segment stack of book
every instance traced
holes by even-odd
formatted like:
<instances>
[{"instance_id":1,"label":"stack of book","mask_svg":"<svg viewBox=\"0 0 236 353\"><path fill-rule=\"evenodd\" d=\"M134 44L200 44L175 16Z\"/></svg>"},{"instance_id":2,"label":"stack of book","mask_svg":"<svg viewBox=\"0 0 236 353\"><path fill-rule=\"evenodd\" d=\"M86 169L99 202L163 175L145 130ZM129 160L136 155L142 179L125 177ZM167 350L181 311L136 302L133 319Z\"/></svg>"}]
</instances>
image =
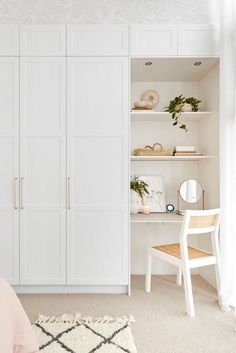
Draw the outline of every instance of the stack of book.
<instances>
[{"instance_id":1,"label":"stack of book","mask_svg":"<svg viewBox=\"0 0 236 353\"><path fill-rule=\"evenodd\" d=\"M174 155L177 156L202 156L203 154L196 151L195 146L177 146L175 147L175 151Z\"/></svg>"},{"instance_id":2,"label":"stack of book","mask_svg":"<svg viewBox=\"0 0 236 353\"><path fill-rule=\"evenodd\" d=\"M144 107L134 107L133 109L132 107L132 112L153 112L153 109L152 108Z\"/></svg>"}]
</instances>

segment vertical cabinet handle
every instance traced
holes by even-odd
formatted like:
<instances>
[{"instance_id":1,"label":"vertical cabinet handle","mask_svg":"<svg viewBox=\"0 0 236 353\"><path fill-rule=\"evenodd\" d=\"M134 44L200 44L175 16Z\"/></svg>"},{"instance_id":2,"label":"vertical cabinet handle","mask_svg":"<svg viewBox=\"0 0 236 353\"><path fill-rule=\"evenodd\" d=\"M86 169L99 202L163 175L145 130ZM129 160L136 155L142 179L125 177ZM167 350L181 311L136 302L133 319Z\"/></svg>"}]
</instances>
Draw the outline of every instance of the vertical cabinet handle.
<instances>
[{"instance_id":1,"label":"vertical cabinet handle","mask_svg":"<svg viewBox=\"0 0 236 353\"><path fill-rule=\"evenodd\" d=\"M14 178L13 187L13 191L14 205L14 209L18 210L17 209L17 184L18 178L16 177Z\"/></svg>"},{"instance_id":2,"label":"vertical cabinet handle","mask_svg":"<svg viewBox=\"0 0 236 353\"><path fill-rule=\"evenodd\" d=\"M67 179L67 201L68 209L71 209L71 179L69 176Z\"/></svg>"},{"instance_id":3,"label":"vertical cabinet handle","mask_svg":"<svg viewBox=\"0 0 236 353\"><path fill-rule=\"evenodd\" d=\"M24 193L23 186L24 188L24 179L25 178L21 177L20 184L20 208L23 209L24 209L24 201L23 197Z\"/></svg>"}]
</instances>

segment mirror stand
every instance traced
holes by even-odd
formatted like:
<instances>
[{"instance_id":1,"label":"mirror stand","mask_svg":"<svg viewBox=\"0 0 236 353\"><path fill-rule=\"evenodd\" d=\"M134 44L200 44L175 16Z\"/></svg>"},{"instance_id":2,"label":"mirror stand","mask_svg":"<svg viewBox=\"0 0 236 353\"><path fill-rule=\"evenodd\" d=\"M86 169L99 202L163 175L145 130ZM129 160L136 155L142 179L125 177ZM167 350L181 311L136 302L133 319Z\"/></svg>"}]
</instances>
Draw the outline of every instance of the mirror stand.
<instances>
[{"instance_id":1,"label":"mirror stand","mask_svg":"<svg viewBox=\"0 0 236 353\"><path fill-rule=\"evenodd\" d=\"M184 213L184 211L182 210L180 210L180 199L182 199L182 197L180 195L180 190L177 190L177 207L176 214L183 215ZM202 208L204 211L205 207L205 190L202 190Z\"/></svg>"}]
</instances>

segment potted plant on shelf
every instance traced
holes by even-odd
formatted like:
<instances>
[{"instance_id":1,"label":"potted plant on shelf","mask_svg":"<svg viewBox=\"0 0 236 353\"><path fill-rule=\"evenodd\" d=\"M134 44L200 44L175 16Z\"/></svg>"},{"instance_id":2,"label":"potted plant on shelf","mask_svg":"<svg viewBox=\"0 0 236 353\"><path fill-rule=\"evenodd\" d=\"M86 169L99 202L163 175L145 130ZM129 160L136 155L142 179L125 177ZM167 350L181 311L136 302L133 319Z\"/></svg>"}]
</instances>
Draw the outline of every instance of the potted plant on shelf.
<instances>
[{"instance_id":1,"label":"potted plant on shelf","mask_svg":"<svg viewBox=\"0 0 236 353\"><path fill-rule=\"evenodd\" d=\"M136 214L139 212L140 208L143 204L143 199L144 195L149 194L148 188L148 184L142 180L137 176L135 176L131 179L130 184L130 188L131 192L130 199L130 210L132 214Z\"/></svg>"},{"instance_id":2,"label":"potted plant on shelf","mask_svg":"<svg viewBox=\"0 0 236 353\"><path fill-rule=\"evenodd\" d=\"M187 132L188 130L186 124L184 124L179 120L182 113L185 112L197 112L199 109L199 104L201 101L196 98L192 97L188 97L188 98L184 97L181 93L181 95L176 97L172 100L170 101L169 106L165 108L165 111L171 113L171 117L173 121L172 125L175 126L179 125L179 128L184 130Z\"/></svg>"}]
</instances>

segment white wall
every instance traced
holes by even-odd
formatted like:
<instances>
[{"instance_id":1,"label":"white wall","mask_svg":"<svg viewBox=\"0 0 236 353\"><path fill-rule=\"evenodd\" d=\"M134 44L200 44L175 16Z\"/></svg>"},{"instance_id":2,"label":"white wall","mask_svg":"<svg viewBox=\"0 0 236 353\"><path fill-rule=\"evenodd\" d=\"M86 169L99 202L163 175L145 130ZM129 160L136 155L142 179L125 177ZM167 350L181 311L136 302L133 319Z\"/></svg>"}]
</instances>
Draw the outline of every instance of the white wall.
<instances>
[{"instance_id":1,"label":"white wall","mask_svg":"<svg viewBox=\"0 0 236 353\"><path fill-rule=\"evenodd\" d=\"M219 18L217 8L218 0L123 0L0 0L0 23L219 23Z\"/></svg>"}]
</instances>

